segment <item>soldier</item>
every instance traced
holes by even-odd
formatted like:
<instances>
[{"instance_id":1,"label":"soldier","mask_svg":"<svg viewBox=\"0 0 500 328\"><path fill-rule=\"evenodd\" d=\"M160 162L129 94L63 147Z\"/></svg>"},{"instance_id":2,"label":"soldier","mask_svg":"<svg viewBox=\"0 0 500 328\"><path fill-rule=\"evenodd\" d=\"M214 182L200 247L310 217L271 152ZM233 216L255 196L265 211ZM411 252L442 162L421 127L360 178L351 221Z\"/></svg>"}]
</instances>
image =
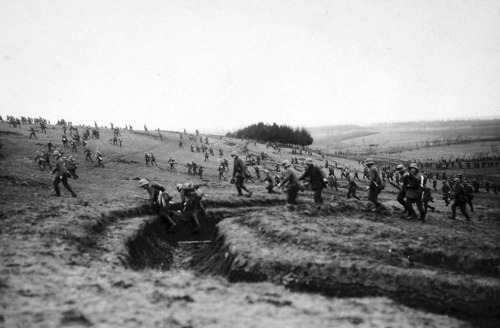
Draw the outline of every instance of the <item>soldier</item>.
<instances>
[{"instance_id":1,"label":"soldier","mask_svg":"<svg viewBox=\"0 0 500 328\"><path fill-rule=\"evenodd\" d=\"M423 206L422 200L423 184L424 178L419 172L419 166L415 163L411 163L409 166L408 182L408 186L406 189L406 208L408 211L408 218L413 217L415 214L412 203L415 203L420 214L420 220L425 222L426 211Z\"/></svg>"},{"instance_id":2,"label":"soldier","mask_svg":"<svg viewBox=\"0 0 500 328\"><path fill-rule=\"evenodd\" d=\"M225 170L225 169L223 165L219 165L218 169L219 175L219 179L220 181L223 177L225 181L226 180L228 179L224 176Z\"/></svg>"},{"instance_id":3,"label":"soldier","mask_svg":"<svg viewBox=\"0 0 500 328\"><path fill-rule=\"evenodd\" d=\"M51 152L53 147L53 145L50 140L47 140L47 147L49 152Z\"/></svg>"},{"instance_id":4,"label":"soldier","mask_svg":"<svg viewBox=\"0 0 500 328\"><path fill-rule=\"evenodd\" d=\"M406 170L404 166L405 165L399 164L396 168L398 175L396 178L397 182L401 181L402 182L402 186L399 191L397 198L398 203L399 203L403 206L403 210L402 214L407 213L408 211L406 204L406 200L405 199L409 181L409 174Z\"/></svg>"},{"instance_id":5,"label":"soldier","mask_svg":"<svg viewBox=\"0 0 500 328\"><path fill-rule=\"evenodd\" d=\"M84 153L86 157L85 156L85 160L89 160L89 161L93 162L92 158L91 157L91 150L86 146L85 145Z\"/></svg>"},{"instance_id":6,"label":"soldier","mask_svg":"<svg viewBox=\"0 0 500 328\"><path fill-rule=\"evenodd\" d=\"M104 168L103 162L103 158L101 154L99 153L101 152L96 151L96 159L98 163L97 162L97 167L102 167Z\"/></svg>"},{"instance_id":7,"label":"soldier","mask_svg":"<svg viewBox=\"0 0 500 328\"><path fill-rule=\"evenodd\" d=\"M144 154L145 158L146 166L149 166L150 158L149 154L146 152L145 151L145 156Z\"/></svg>"},{"instance_id":8,"label":"soldier","mask_svg":"<svg viewBox=\"0 0 500 328\"><path fill-rule=\"evenodd\" d=\"M433 180L433 188L436 192L437 190L437 180L435 177Z\"/></svg>"},{"instance_id":9,"label":"soldier","mask_svg":"<svg viewBox=\"0 0 500 328\"><path fill-rule=\"evenodd\" d=\"M204 166L200 165L198 167L198 174L200 178L204 178L202 177L203 171L203 167Z\"/></svg>"},{"instance_id":10,"label":"soldier","mask_svg":"<svg viewBox=\"0 0 500 328\"><path fill-rule=\"evenodd\" d=\"M76 170L78 167L78 166L74 157L72 156L70 156L66 162L65 160L65 165L68 172L71 176L74 179L78 179L78 175L76 174Z\"/></svg>"},{"instance_id":11,"label":"soldier","mask_svg":"<svg viewBox=\"0 0 500 328\"><path fill-rule=\"evenodd\" d=\"M43 157L41 152L37 151L36 154L34 161L34 162L38 164L40 171L43 171L45 168L45 159Z\"/></svg>"},{"instance_id":12,"label":"soldier","mask_svg":"<svg viewBox=\"0 0 500 328\"><path fill-rule=\"evenodd\" d=\"M152 212L160 215L160 217L165 218L170 224L170 228L167 230L171 230L176 225L168 212L169 203L172 198L165 190L163 186L155 182L151 182L146 179L141 179L139 182L139 186L147 191L150 197L149 198L150 207Z\"/></svg>"},{"instance_id":13,"label":"soldier","mask_svg":"<svg viewBox=\"0 0 500 328\"><path fill-rule=\"evenodd\" d=\"M444 180L441 188L443 196L443 200L445 201L445 205L448 206L450 202L449 199L449 198L451 194L451 189L449 185L447 180Z\"/></svg>"},{"instance_id":14,"label":"soldier","mask_svg":"<svg viewBox=\"0 0 500 328\"><path fill-rule=\"evenodd\" d=\"M192 233L197 233L201 228L199 220L199 215L205 215L205 209L201 202L203 196L207 196L202 193L198 186L194 185L189 182L183 184L178 184L177 189L180 193L183 210L181 211L185 212L190 213L190 216L195 226Z\"/></svg>"},{"instance_id":15,"label":"soldier","mask_svg":"<svg viewBox=\"0 0 500 328\"><path fill-rule=\"evenodd\" d=\"M194 147L191 143L190 148L191 152L194 152Z\"/></svg>"},{"instance_id":16,"label":"soldier","mask_svg":"<svg viewBox=\"0 0 500 328\"><path fill-rule=\"evenodd\" d=\"M365 180L365 178L369 180L370 180L369 168L366 166L365 165L363 172L363 180Z\"/></svg>"},{"instance_id":17,"label":"soldier","mask_svg":"<svg viewBox=\"0 0 500 328\"><path fill-rule=\"evenodd\" d=\"M30 127L30 133L31 131L29 138L31 139L33 136L36 140L37 139L36 134L36 132L33 127Z\"/></svg>"},{"instance_id":18,"label":"soldier","mask_svg":"<svg viewBox=\"0 0 500 328\"><path fill-rule=\"evenodd\" d=\"M78 152L76 146L76 141L72 139L70 142L70 143L72 147L72 151L77 153Z\"/></svg>"},{"instance_id":19,"label":"soldier","mask_svg":"<svg viewBox=\"0 0 500 328\"><path fill-rule=\"evenodd\" d=\"M309 178L310 182L311 188L314 192L314 203L323 203L321 192L325 186L325 177L323 172L318 166L314 165L314 162L310 157L305 160L307 167L306 169L299 179L299 181Z\"/></svg>"},{"instance_id":20,"label":"soldier","mask_svg":"<svg viewBox=\"0 0 500 328\"><path fill-rule=\"evenodd\" d=\"M118 145L118 139L116 133L113 137L113 145Z\"/></svg>"},{"instance_id":21,"label":"soldier","mask_svg":"<svg viewBox=\"0 0 500 328\"><path fill-rule=\"evenodd\" d=\"M486 179L484 186L485 184L485 189L488 194L490 190L490 182L487 180Z\"/></svg>"},{"instance_id":22,"label":"soldier","mask_svg":"<svg viewBox=\"0 0 500 328\"><path fill-rule=\"evenodd\" d=\"M474 177L472 184L473 182L473 187L475 192L478 193L479 193L480 184L478 180L475 178Z\"/></svg>"},{"instance_id":23,"label":"soldier","mask_svg":"<svg viewBox=\"0 0 500 328\"><path fill-rule=\"evenodd\" d=\"M242 190L244 190L248 193L248 197L252 197L250 196L254 193L253 192L248 190L244 185L244 181L246 172L247 172L247 168L243 161L238 155L236 151L232 151L231 155L234 159L233 171L232 178L235 179L235 186L237 190L238 194L238 196L242 196Z\"/></svg>"},{"instance_id":24,"label":"soldier","mask_svg":"<svg viewBox=\"0 0 500 328\"><path fill-rule=\"evenodd\" d=\"M298 178L297 173L293 167L288 161L284 161L282 164L286 170L285 177L279 182L278 187L280 188L286 184L287 184L287 203L290 204L298 205L297 197L300 187Z\"/></svg>"},{"instance_id":25,"label":"soldier","mask_svg":"<svg viewBox=\"0 0 500 328\"><path fill-rule=\"evenodd\" d=\"M334 167L330 165L331 166L328 166L329 177L330 176L334 176L336 178L334 170Z\"/></svg>"},{"instance_id":26,"label":"soldier","mask_svg":"<svg viewBox=\"0 0 500 328\"><path fill-rule=\"evenodd\" d=\"M67 128L65 124L63 127L63 134L66 135L66 132Z\"/></svg>"},{"instance_id":27,"label":"soldier","mask_svg":"<svg viewBox=\"0 0 500 328\"><path fill-rule=\"evenodd\" d=\"M56 197L61 197L60 192L59 183L61 183L62 181L63 186L71 193L72 197L77 197L77 196L69 185L67 181L68 173L64 163L61 158L61 154L57 151L55 151L53 155L56 157L56 164L54 168L53 170L52 168L51 174L57 173L56 174L53 183L54 188Z\"/></svg>"},{"instance_id":28,"label":"soldier","mask_svg":"<svg viewBox=\"0 0 500 328\"><path fill-rule=\"evenodd\" d=\"M196 175L198 174L197 170L198 168L198 164L194 161L190 162L192 163L192 166L193 174Z\"/></svg>"},{"instance_id":29,"label":"soldier","mask_svg":"<svg viewBox=\"0 0 500 328\"><path fill-rule=\"evenodd\" d=\"M354 180L358 179L356 180L361 181L359 177L358 171L356 170L354 170Z\"/></svg>"},{"instance_id":30,"label":"soldier","mask_svg":"<svg viewBox=\"0 0 500 328\"><path fill-rule=\"evenodd\" d=\"M354 175L352 174L347 170L346 169L348 185L347 186L348 191L347 192L347 197L348 199L352 197L351 196L357 199L357 200L361 200L360 199L356 194L357 189L357 185L354 178Z\"/></svg>"},{"instance_id":31,"label":"soldier","mask_svg":"<svg viewBox=\"0 0 500 328\"><path fill-rule=\"evenodd\" d=\"M121 136L118 137L119 146L122 147L122 141L123 141Z\"/></svg>"},{"instance_id":32,"label":"soldier","mask_svg":"<svg viewBox=\"0 0 500 328\"><path fill-rule=\"evenodd\" d=\"M424 185L422 201L423 201L423 205L426 213L428 212L428 208L430 208L433 212L435 211L435 207L429 205L430 202L434 203L432 195L432 191L430 187L427 187Z\"/></svg>"},{"instance_id":33,"label":"soldier","mask_svg":"<svg viewBox=\"0 0 500 328\"><path fill-rule=\"evenodd\" d=\"M375 206L374 212L379 212L382 208L382 204L378 200L378 196L383 188L383 186L378 169L375 165L373 159L369 158L365 161L366 168L368 168L369 180L368 186L366 187L369 191L368 196L368 200L372 202Z\"/></svg>"},{"instance_id":34,"label":"soldier","mask_svg":"<svg viewBox=\"0 0 500 328\"><path fill-rule=\"evenodd\" d=\"M472 200L474 199L473 190L472 186L466 180L461 184L463 184L464 192L467 198L467 204L469 204L472 213L474 210Z\"/></svg>"},{"instance_id":35,"label":"soldier","mask_svg":"<svg viewBox=\"0 0 500 328\"><path fill-rule=\"evenodd\" d=\"M187 165L188 171L188 175L191 175L192 173L192 166L193 168L192 162L187 162L186 167Z\"/></svg>"},{"instance_id":36,"label":"soldier","mask_svg":"<svg viewBox=\"0 0 500 328\"><path fill-rule=\"evenodd\" d=\"M43 133L46 133L46 127L45 123L40 121L40 128Z\"/></svg>"},{"instance_id":37,"label":"soldier","mask_svg":"<svg viewBox=\"0 0 500 328\"><path fill-rule=\"evenodd\" d=\"M179 143L179 148L184 148L183 143L181 139L179 139L178 145Z\"/></svg>"},{"instance_id":38,"label":"soldier","mask_svg":"<svg viewBox=\"0 0 500 328\"><path fill-rule=\"evenodd\" d=\"M269 193L275 193L274 189L274 183L269 171L266 168L264 171L265 176L264 179L261 180L261 182L266 182L266 189L268 192Z\"/></svg>"},{"instance_id":39,"label":"soldier","mask_svg":"<svg viewBox=\"0 0 500 328\"><path fill-rule=\"evenodd\" d=\"M254 165L253 168L255 171L257 179L260 180L260 171L259 167L258 167Z\"/></svg>"},{"instance_id":40,"label":"soldier","mask_svg":"<svg viewBox=\"0 0 500 328\"><path fill-rule=\"evenodd\" d=\"M170 163L170 170L175 170L175 166L174 166L176 163L172 156L171 156L169 160L168 161L169 165Z\"/></svg>"},{"instance_id":41,"label":"soldier","mask_svg":"<svg viewBox=\"0 0 500 328\"><path fill-rule=\"evenodd\" d=\"M205 152L204 157L204 161L207 162L209 161L209 153L207 152Z\"/></svg>"},{"instance_id":42,"label":"soldier","mask_svg":"<svg viewBox=\"0 0 500 328\"><path fill-rule=\"evenodd\" d=\"M455 184L455 188L453 196L451 197L454 201L453 205L451 207L452 211L452 215L448 218L455 220L456 218L456 211L457 207L461 209L460 210L465 217L467 221L471 220L469 215L468 215L466 207L468 198L466 194L463 186L459 178L455 178L454 180Z\"/></svg>"},{"instance_id":43,"label":"soldier","mask_svg":"<svg viewBox=\"0 0 500 328\"><path fill-rule=\"evenodd\" d=\"M153 166L153 163L156 167L157 165L154 154L151 152L150 154L150 158L151 166Z\"/></svg>"},{"instance_id":44,"label":"soldier","mask_svg":"<svg viewBox=\"0 0 500 328\"><path fill-rule=\"evenodd\" d=\"M62 135L62 139L63 145L66 149L67 146L69 148L68 144L68 140L65 135Z\"/></svg>"}]
</instances>

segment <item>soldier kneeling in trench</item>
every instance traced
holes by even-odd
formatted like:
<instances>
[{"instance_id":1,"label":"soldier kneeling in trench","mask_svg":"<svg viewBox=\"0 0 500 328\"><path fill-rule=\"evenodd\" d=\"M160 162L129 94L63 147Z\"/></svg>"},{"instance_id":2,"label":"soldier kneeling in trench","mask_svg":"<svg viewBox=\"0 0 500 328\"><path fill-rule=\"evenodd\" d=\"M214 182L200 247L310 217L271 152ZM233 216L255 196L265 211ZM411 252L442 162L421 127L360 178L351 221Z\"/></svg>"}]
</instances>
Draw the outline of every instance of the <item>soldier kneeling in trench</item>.
<instances>
[{"instance_id":1,"label":"soldier kneeling in trench","mask_svg":"<svg viewBox=\"0 0 500 328\"><path fill-rule=\"evenodd\" d=\"M177 184L176 188L180 192L181 200L182 212L189 213L192 220L196 227L193 229L193 233L199 232L201 226L198 218L201 215L205 215L205 209L202 204L201 200L205 194L201 192L198 185L194 185L189 182L182 184Z\"/></svg>"},{"instance_id":2,"label":"soldier kneeling in trench","mask_svg":"<svg viewBox=\"0 0 500 328\"><path fill-rule=\"evenodd\" d=\"M170 227L166 230L170 232L175 225L176 225L169 213L169 203L172 198L165 190L163 186L155 182L151 182L146 179L141 179L139 182L139 186L144 189L147 190L150 197L149 199L151 211L156 214L159 214L161 218L165 219L170 223Z\"/></svg>"}]
</instances>

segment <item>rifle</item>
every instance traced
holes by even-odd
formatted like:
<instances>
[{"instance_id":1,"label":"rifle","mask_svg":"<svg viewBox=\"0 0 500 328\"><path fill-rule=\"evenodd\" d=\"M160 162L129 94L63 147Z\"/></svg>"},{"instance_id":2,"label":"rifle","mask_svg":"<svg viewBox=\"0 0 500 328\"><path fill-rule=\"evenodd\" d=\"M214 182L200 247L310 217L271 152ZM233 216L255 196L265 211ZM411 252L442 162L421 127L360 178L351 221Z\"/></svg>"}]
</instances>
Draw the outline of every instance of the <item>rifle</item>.
<instances>
[{"instance_id":1,"label":"rifle","mask_svg":"<svg viewBox=\"0 0 500 328\"><path fill-rule=\"evenodd\" d=\"M401 187L400 187L391 181L388 180L389 184L390 184L399 190L401 190Z\"/></svg>"}]
</instances>

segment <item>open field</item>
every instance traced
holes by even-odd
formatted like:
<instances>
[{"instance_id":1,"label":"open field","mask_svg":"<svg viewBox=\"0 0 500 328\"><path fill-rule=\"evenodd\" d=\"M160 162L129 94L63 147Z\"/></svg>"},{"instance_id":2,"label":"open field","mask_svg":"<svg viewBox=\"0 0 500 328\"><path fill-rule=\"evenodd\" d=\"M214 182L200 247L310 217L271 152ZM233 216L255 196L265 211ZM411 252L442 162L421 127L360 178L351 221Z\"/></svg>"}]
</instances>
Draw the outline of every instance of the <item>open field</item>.
<instances>
[{"instance_id":1,"label":"open field","mask_svg":"<svg viewBox=\"0 0 500 328\"><path fill-rule=\"evenodd\" d=\"M217 155L204 163L202 153L190 153L187 135L183 138L184 148L178 148L178 132L163 132L163 142L152 132L148 135L123 131L123 147L113 146L108 140L113 136L110 129L101 129L101 139L88 141L92 151L98 149L104 155L105 169L85 161L80 147L77 156L79 179L68 181L79 197L73 199L61 185L62 198L52 197L52 178L47 169L41 172L33 161L34 153L46 144L48 137L55 146L61 145L61 127L51 127L36 140L30 139L27 125L16 129L0 123L1 158L0 163L0 327L76 327L80 326L133 327L333 327L496 327L500 319L500 195L476 193L472 223L466 223L459 213L457 221L446 219L450 212L437 192L434 196L435 212L430 212L425 224L401 217L396 188L388 185L380 197L386 208L382 214L372 213L366 200L365 181L360 182L359 201L345 199L346 181L339 178L339 191L324 190L325 205L313 205L311 191L300 192L298 207L285 205L284 194L266 194L263 182L247 183L253 197L237 197L233 186L217 177ZM208 196L200 234L191 234L192 224L186 213L176 212L180 198L174 185L186 181L202 184ZM167 222L148 211L146 192L138 187L138 179L144 177L159 182L173 195L175 228L167 233ZM271 155L267 168L292 156L287 148L276 154L261 144L249 143L249 151ZM209 137L216 154L220 147L228 159L229 152L243 148L240 140ZM187 175L185 163L192 160L205 166L203 178ZM352 159L329 157L350 168L360 169L359 163ZM155 153L158 166L145 167L144 152ZM174 172L169 170L167 161L172 155L178 163ZM440 149L446 157L461 150L453 147ZM317 154L312 157L319 163L324 163ZM402 156L419 158L411 152ZM491 173L470 171L484 176Z\"/></svg>"}]
</instances>

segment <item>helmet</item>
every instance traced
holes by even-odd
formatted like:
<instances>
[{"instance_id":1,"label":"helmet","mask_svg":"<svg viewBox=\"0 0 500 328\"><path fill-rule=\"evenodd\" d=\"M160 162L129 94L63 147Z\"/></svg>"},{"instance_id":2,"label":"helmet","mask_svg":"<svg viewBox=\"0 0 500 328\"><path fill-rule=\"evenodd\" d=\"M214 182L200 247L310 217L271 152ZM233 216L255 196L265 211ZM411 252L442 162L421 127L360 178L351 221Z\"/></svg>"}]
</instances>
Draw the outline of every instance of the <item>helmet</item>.
<instances>
[{"instance_id":1,"label":"helmet","mask_svg":"<svg viewBox=\"0 0 500 328\"><path fill-rule=\"evenodd\" d=\"M268 172L269 174L269 170L265 169L264 172L265 173L267 174Z\"/></svg>"},{"instance_id":2,"label":"helmet","mask_svg":"<svg viewBox=\"0 0 500 328\"><path fill-rule=\"evenodd\" d=\"M53 156L61 156L61 153L60 152L56 150L55 152L54 150Z\"/></svg>"},{"instance_id":3,"label":"helmet","mask_svg":"<svg viewBox=\"0 0 500 328\"><path fill-rule=\"evenodd\" d=\"M402 164L398 164L400 165L397 165L396 169L397 171L401 171L404 170L404 165Z\"/></svg>"},{"instance_id":4,"label":"helmet","mask_svg":"<svg viewBox=\"0 0 500 328\"><path fill-rule=\"evenodd\" d=\"M238 154L236 151L232 151L231 153L231 157L235 157L236 156L237 158Z\"/></svg>"},{"instance_id":5,"label":"helmet","mask_svg":"<svg viewBox=\"0 0 500 328\"><path fill-rule=\"evenodd\" d=\"M372 158L368 158L365 160L365 164L367 165L374 164L374 160Z\"/></svg>"},{"instance_id":6,"label":"helmet","mask_svg":"<svg viewBox=\"0 0 500 328\"><path fill-rule=\"evenodd\" d=\"M307 158L305 161L306 164L314 164L314 162L311 158Z\"/></svg>"},{"instance_id":7,"label":"helmet","mask_svg":"<svg viewBox=\"0 0 500 328\"><path fill-rule=\"evenodd\" d=\"M460 182L461 181L460 178L454 178L454 180L452 181L456 182Z\"/></svg>"},{"instance_id":8,"label":"helmet","mask_svg":"<svg viewBox=\"0 0 500 328\"><path fill-rule=\"evenodd\" d=\"M139 186L142 187L150 183L149 182L147 179L144 178L139 181Z\"/></svg>"},{"instance_id":9,"label":"helmet","mask_svg":"<svg viewBox=\"0 0 500 328\"><path fill-rule=\"evenodd\" d=\"M412 168L418 170L419 170L418 165L415 163L411 163L409 166L410 170Z\"/></svg>"},{"instance_id":10,"label":"helmet","mask_svg":"<svg viewBox=\"0 0 500 328\"><path fill-rule=\"evenodd\" d=\"M181 190L183 185L181 184L176 184L176 188L179 192Z\"/></svg>"}]
</instances>

